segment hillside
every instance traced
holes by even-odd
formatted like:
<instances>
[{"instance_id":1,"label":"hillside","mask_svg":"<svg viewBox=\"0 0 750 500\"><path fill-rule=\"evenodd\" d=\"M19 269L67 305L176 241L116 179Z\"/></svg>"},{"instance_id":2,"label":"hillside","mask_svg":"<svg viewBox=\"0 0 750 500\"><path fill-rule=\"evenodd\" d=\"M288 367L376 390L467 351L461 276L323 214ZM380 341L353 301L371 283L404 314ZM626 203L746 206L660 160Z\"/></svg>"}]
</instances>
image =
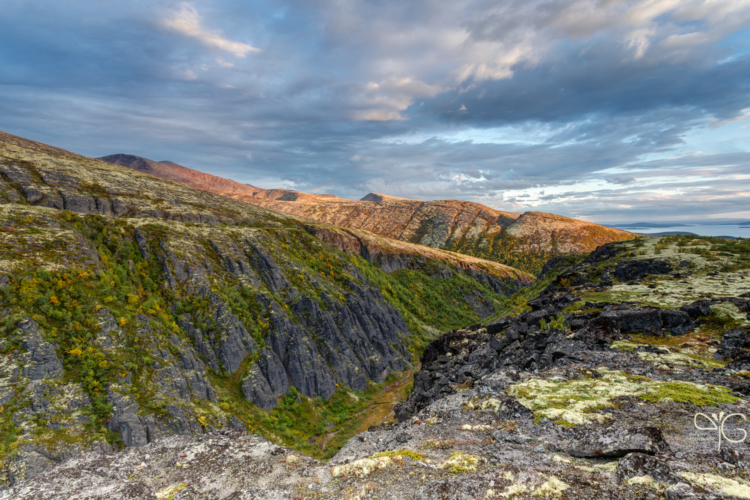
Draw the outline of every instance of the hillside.
<instances>
[{"instance_id":1,"label":"hillside","mask_svg":"<svg viewBox=\"0 0 750 500\"><path fill-rule=\"evenodd\" d=\"M584 258L562 258L530 300L518 300L531 289L526 287L513 299L514 311L481 327L464 328L445 334L426 347L408 399L397 407L398 422L364 428L326 463L242 429L165 437L116 453L97 451L72 457L1 493L0 500L267 499L487 500L491 499L734 500L750 498L750 454L746 440L750 410L750 249L747 242L687 236L608 243ZM300 405L289 397L283 404Z\"/></svg>"},{"instance_id":2,"label":"hillside","mask_svg":"<svg viewBox=\"0 0 750 500\"><path fill-rule=\"evenodd\" d=\"M538 212L514 213L498 211L477 203L453 200L429 201L410 200L371 192L359 201L347 200L327 195L317 195L277 189L266 190L238 183L166 162L157 163L133 155L114 155L100 159L141 170L141 164L157 164L148 173L253 204L346 228L362 229L394 239L462 253L506 264L536 274L552 256L586 253L605 243L633 238L633 233L566 217Z\"/></svg>"},{"instance_id":3,"label":"hillside","mask_svg":"<svg viewBox=\"0 0 750 500\"><path fill-rule=\"evenodd\" d=\"M0 487L16 484L77 453L91 449L108 451L140 446L171 435L196 436L221 429L251 429L275 441L321 457L334 453L358 427L378 396L411 372L417 354L436 333L476 322L494 312L513 293L534 281L530 275L497 263L400 241L356 229L345 229L258 207L147 174L163 166L143 162L136 171L0 132ZM177 179L192 176L166 165Z\"/></svg>"}]
</instances>

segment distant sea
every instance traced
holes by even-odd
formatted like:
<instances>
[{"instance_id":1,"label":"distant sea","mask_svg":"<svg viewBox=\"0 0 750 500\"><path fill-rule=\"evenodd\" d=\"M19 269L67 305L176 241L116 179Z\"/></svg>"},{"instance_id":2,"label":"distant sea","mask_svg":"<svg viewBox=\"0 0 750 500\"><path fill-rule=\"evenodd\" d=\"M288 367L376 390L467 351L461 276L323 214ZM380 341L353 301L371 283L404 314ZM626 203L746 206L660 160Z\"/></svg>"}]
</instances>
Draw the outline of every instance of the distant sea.
<instances>
[{"instance_id":1,"label":"distant sea","mask_svg":"<svg viewBox=\"0 0 750 500\"><path fill-rule=\"evenodd\" d=\"M611 226L620 229L646 235L652 234L673 233L692 233L701 236L712 236L717 237L726 236L736 238L750 238L750 225L726 224L704 225L682 224L673 226L650 224L647 226L618 224ZM659 226L657 227L647 227L649 226Z\"/></svg>"}]
</instances>

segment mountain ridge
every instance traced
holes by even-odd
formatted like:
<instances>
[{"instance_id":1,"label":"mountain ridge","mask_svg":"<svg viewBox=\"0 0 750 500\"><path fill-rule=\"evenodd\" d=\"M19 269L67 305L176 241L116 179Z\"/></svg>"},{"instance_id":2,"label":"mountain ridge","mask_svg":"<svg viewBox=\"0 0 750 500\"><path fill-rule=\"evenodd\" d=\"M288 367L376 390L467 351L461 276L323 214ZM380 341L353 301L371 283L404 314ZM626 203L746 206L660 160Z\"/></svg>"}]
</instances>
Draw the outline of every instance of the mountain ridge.
<instances>
[{"instance_id":1,"label":"mountain ridge","mask_svg":"<svg viewBox=\"0 0 750 500\"><path fill-rule=\"evenodd\" d=\"M178 166L193 172L190 185L252 204L342 227L362 229L394 239L457 252L499 262L538 273L546 261L554 255L587 253L603 243L634 238L635 234L622 230L553 214L533 211L522 213L503 212L474 202L455 200L422 201L405 199L377 193L370 193L358 201L280 189L264 189L252 187L243 190L223 189L221 178L190 169ZM529 256L513 255L518 252L533 254ZM152 173L159 175L158 169Z\"/></svg>"}]
</instances>

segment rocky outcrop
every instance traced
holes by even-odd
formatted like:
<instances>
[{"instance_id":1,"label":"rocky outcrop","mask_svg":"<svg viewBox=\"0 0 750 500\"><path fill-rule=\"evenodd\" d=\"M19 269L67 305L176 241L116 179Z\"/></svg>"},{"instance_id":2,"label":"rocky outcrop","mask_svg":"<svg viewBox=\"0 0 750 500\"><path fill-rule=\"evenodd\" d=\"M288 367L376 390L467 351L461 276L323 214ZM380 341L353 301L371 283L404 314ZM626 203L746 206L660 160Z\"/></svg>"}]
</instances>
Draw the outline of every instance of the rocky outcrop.
<instances>
[{"instance_id":1,"label":"rocky outcrop","mask_svg":"<svg viewBox=\"0 0 750 500\"><path fill-rule=\"evenodd\" d=\"M247 375L242 382L242 390L246 399L253 402L263 409L271 409L277 406L277 402L276 398L285 394L289 391L290 385L288 377L284 368L276 354L269 350L264 348L261 352L259 362L250 368Z\"/></svg>"},{"instance_id":2,"label":"rocky outcrop","mask_svg":"<svg viewBox=\"0 0 750 500\"><path fill-rule=\"evenodd\" d=\"M717 350L716 357L719 359L733 359L746 356L748 351L746 349L750 348L750 332L746 330L727 330L722 336L719 348Z\"/></svg>"},{"instance_id":3,"label":"rocky outcrop","mask_svg":"<svg viewBox=\"0 0 750 500\"><path fill-rule=\"evenodd\" d=\"M608 319L618 326L623 333L654 332L662 329L674 335L686 334L693 323L687 313L679 310L642 307L632 304L624 304L616 308L609 306L607 311L602 313L600 317Z\"/></svg>"},{"instance_id":4,"label":"rocky outcrop","mask_svg":"<svg viewBox=\"0 0 750 500\"><path fill-rule=\"evenodd\" d=\"M108 424L108 430L119 434L124 445L128 447L138 447L146 445L148 441L147 427L143 425L138 414L139 405L126 395L121 393L118 388L110 387L108 390L108 401L113 407L113 411L112 416Z\"/></svg>"},{"instance_id":5,"label":"rocky outcrop","mask_svg":"<svg viewBox=\"0 0 750 500\"><path fill-rule=\"evenodd\" d=\"M615 275L619 280L624 282L629 281L639 280L649 275L658 275L671 274L673 271L672 265L667 261L656 259L647 259L645 260L640 260L624 261L618 262L615 271Z\"/></svg>"},{"instance_id":6,"label":"rocky outcrop","mask_svg":"<svg viewBox=\"0 0 750 500\"><path fill-rule=\"evenodd\" d=\"M616 425L609 428L580 430L571 441L567 454L579 458L618 458L633 453L652 455L666 451L670 448L665 441L659 428L650 427L627 429Z\"/></svg>"},{"instance_id":7,"label":"rocky outcrop","mask_svg":"<svg viewBox=\"0 0 750 500\"><path fill-rule=\"evenodd\" d=\"M279 356L290 379L302 394L309 397L320 396L327 400L335 391L335 380L324 359L318 350L310 334L300 325L293 322L285 315L273 307L271 315L271 321L275 331L267 341L275 353Z\"/></svg>"},{"instance_id":8,"label":"rocky outcrop","mask_svg":"<svg viewBox=\"0 0 750 500\"><path fill-rule=\"evenodd\" d=\"M55 346L53 344L43 341L39 327L32 319L27 318L18 323L23 331L22 344L27 353L23 360L24 366L21 375L32 380L41 380L47 377L57 377L63 374L63 370L62 363L57 355Z\"/></svg>"}]
</instances>

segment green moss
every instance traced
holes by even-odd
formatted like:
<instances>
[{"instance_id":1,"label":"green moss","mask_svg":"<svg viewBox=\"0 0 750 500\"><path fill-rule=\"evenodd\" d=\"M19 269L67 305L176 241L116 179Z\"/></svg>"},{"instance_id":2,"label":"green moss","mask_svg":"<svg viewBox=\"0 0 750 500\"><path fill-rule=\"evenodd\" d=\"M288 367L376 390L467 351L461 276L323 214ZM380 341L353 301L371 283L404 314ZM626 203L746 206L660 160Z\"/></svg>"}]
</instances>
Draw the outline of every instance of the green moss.
<instances>
[{"instance_id":1,"label":"green moss","mask_svg":"<svg viewBox=\"0 0 750 500\"><path fill-rule=\"evenodd\" d=\"M687 382L667 382L653 381L645 377L599 368L597 377L584 373L582 378L574 380L545 379L533 378L509 388L507 393L516 397L521 404L534 412L536 422L547 417L560 425L571 426L594 422L602 423L611 420L611 416L602 410L615 406L617 397L635 397L648 402L655 403L670 401L693 404L697 406L715 405L737 401L727 388L709 385L700 385Z\"/></svg>"},{"instance_id":2,"label":"green moss","mask_svg":"<svg viewBox=\"0 0 750 500\"><path fill-rule=\"evenodd\" d=\"M623 350L630 352L632 352L637 348L648 344L642 344L634 342L624 341L615 341L610 344L610 349Z\"/></svg>"},{"instance_id":3,"label":"green moss","mask_svg":"<svg viewBox=\"0 0 750 500\"><path fill-rule=\"evenodd\" d=\"M451 454L449 459L442 463L439 467L442 469L446 469L455 474L465 472L474 472L477 470L477 466L484 460L481 457L464 453L459 451Z\"/></svg>"},{"instance_id":4,"label":"green moss","mask_svg":"<svg viewBox=\"0 0 750 500\"><path fill-rule=\"evenodd\" d=\"M740 399L731 395L731 390L725 387L709 385L703 386L686 382L677 382L664 382L656 384L650 388L648 392L638 396L644 401L655 403L662 401L671 400L680 403L689 403L698 406L713 406L725 403L734 403Z\"/></svg>"},{"instance_id":5,"label":"green moss","mask_svg":"<svg viewBox=\"0 0 750 500\"><path fill-rule=\"evenodd\" d=\"M373 458L387 457L395 460L399 460L403 457L408 457L415 461L420 461L426 458L426 455L406 449L398 449L400 450L395 450L380 452L373 455L369 458Z\"/></svg>"}]
</instances>

